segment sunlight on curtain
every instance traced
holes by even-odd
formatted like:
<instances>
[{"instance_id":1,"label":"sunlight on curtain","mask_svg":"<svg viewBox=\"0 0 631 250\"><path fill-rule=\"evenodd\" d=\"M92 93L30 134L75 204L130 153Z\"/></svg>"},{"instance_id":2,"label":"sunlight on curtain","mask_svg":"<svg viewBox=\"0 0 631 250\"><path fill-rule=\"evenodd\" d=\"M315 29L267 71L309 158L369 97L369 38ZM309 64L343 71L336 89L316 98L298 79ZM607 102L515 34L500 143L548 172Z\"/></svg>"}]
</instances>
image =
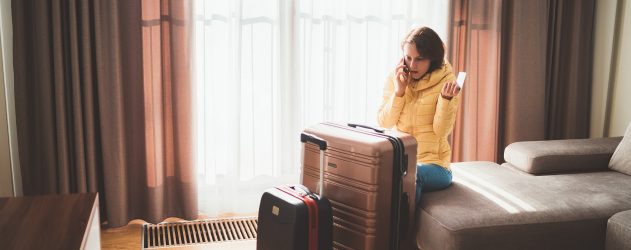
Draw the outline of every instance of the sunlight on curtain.
<instances>
[{"instance_id":1,"label":"sunlight on curtain","mask_svg":"<svg viewBox=\"0 0 631 250\"><path fill-rule=\"evenodd\" d=\"M195 98L196 164L198 168L200 212L210 216L228 213L256 213L262 192L267 188L286 183L297 183L300 168L299 133L305 127L321 121L342 121L376 125L376 115L386 75L392 70L401 56L400 40L411 27L420 25L432 27L446 40L448 1L326 1L244 0L240 1L220 0L197 0L194 5L195 19Z\"/></svg>"}]
</instances>

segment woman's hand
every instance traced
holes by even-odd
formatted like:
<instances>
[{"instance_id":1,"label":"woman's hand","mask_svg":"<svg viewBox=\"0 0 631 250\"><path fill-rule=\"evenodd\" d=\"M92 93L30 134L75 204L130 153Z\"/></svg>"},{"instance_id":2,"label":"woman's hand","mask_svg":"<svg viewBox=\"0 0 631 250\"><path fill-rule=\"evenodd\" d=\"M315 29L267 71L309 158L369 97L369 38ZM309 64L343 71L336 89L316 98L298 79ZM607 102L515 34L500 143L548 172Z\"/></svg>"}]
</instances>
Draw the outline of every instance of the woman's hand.
<instances>
[{"instance_id":1,"label":"woman's hand","mask_svg":"<svg viewBox=\"0 0 631 250\"><path fill-rule=\"evenodd\" d=\"M443 87L441 91L441 96L446 99L449 100L450 100L457 95L460 91L460 89L455 81L451 82L447 82Z\"/></svg>"},{"instance_id":2,"label":"woman's hand","mask_svg":"<svg viewBox=\"0 0 631 250\"><path fill-rule=\"evenodd\" d=\"M396 68L395 75L395 85L394 87L395 95L399 97L402 97L405 93L406 88L410 81L409 71L407 74L403 69L407 67L406 66L402 57L400 61Z\"/></svg>"}]
</instances>

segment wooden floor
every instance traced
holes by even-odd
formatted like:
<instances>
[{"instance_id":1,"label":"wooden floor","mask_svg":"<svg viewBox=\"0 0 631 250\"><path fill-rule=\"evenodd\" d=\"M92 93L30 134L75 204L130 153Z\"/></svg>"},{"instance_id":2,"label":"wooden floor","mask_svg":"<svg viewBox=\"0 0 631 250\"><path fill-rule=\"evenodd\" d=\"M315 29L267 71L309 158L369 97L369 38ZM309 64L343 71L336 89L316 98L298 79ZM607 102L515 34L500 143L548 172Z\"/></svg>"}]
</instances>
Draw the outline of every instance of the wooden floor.
<instances>
[{"instance_id":1,"label":"wooden floor","mask_svg":"<svg viewBox=\"0 0 631 250\"><path fill-rule=\"evenodd\" d=\"M141 246L141 232L142 226L145 222L141 220L135 220L130 222L127 226L116 228L101 228L101 243L102 249L139 249Z\"/></svg>"},{"instance_id":2,"label":"wooden floor","mask_svg":"<svg viewBox=\"0 0 631 250\"><path fill-rule=\"evenodd\" d=\"M132 249L136 250L141 248L141 237L142 225L146 222L142 220L133 220L125 226L117 228L101 228L101 243L102 249ZM256 241L251 240L249 241L240 241L209 244L205 245L168 248L171 249L214 249L236 250L241 249L245 250L249 249L256 250ZM251 215L232 215L228 214L218 217L221 218L226 218L238 216L253 216ZM170 222L185 221L178 218L169 218L164 221L166 222ZM199 219L209 219L201 215Z\"/></svg>"}]
</instances>

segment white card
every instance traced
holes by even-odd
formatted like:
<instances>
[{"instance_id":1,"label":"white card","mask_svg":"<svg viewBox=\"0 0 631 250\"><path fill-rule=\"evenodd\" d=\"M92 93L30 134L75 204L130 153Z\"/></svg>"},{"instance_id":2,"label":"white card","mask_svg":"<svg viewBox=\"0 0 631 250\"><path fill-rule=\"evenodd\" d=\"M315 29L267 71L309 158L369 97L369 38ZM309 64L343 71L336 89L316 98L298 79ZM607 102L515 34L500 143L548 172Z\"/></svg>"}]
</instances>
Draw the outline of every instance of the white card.
<instances>
[{"instance_id":1,"label":"white card","mask_svg":"<svg viewBox=\"0 0 631 250\"><path fill-rule=\"evenodd\" d=\"M457 78L456 82L457 82L458 87L462 89L462 87L463 87L466 76L466 72L459 72Z\"/></svg>"}]
</instances>

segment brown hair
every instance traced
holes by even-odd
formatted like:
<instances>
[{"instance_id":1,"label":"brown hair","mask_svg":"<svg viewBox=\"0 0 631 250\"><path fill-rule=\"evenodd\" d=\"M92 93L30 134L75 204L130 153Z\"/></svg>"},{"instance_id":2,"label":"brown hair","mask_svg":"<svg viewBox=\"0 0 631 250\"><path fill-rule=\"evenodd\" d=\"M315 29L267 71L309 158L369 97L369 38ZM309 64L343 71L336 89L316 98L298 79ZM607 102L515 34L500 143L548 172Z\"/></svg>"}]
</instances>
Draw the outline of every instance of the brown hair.
<instances>
[{"instance_id":1,"label":"brown hair","mask_svg":"<svg viewBox=\"0 0 631 250\"><path fill-rule=\"evenodd\" d=\"M401 49L406 44L414 44L419 54L426 58L430 59L430 65L427 74L439 68L443 65L444 61L444 46L442 41L438 35L435 31L428 27L413 28L405 37L401 44Z\"/></svg>"}]
</instances>

